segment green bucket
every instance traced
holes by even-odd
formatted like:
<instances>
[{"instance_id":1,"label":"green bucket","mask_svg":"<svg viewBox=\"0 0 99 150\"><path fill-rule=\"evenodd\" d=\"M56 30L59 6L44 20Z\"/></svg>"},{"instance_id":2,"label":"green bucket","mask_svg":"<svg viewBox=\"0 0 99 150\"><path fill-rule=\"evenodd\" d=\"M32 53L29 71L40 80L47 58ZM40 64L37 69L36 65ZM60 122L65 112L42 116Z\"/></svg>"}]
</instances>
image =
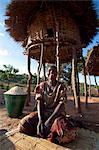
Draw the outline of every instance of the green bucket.
<instances>
[{"instance_id":1,"label":"green bucket","mask_svg":"<svg viewBox=\"0 0 99 150\"><path fill-rule=\"evenodd\" d=\"M18 116L22 115L22 113L26 99L27 95L14 95L4 94L5 103L6 107L9 117L20 117Z\"/></svg>"}]
</instances>

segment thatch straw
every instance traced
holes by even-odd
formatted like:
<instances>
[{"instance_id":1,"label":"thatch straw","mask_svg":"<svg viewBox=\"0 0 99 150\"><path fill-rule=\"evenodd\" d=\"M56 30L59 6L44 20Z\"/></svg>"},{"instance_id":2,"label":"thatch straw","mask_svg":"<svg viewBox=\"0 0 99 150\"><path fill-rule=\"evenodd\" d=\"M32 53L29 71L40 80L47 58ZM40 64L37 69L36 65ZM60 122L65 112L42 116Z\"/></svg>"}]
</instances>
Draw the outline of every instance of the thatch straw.
<instances>
[{"instance_id":1,"label":"thatch straw","mask_svg":"<svg viewBox=\"0 0 99 150\"><path fill-rule=\"evenodd\" d=\"M88 54L88 56L86 62L86 72L87 72L91 75L99 76L99 45L95 46L94 45L93 50L92 48Z\"/></svg>"},{"instance_id":2,"label":"thatch straw","mask_svg":"<svg viewBox=\"0 0 99 150\"><path fill-rule=\"evenodd\" d=\"M36 17L39 12L41 7L43 9L51 3L55 3L53 4L58 5L61 7L62 7L70 12L72 17L77 21L79 29L80 29L80 33L82 41L82 43L87 44L91 41L93 37L96 33L96 27L98 27L98 25L96 17L96 12L93 5L91 0L85 1L55 1L39 0L41 1L35 0L36 1L32 0L12 0L12 1L7 8L6 14L9 18L5 21L7 26L7 32L8 30L10 34L16 41L20 41L23 42L28 35L27 30L27 28L32 19L33 21L33 17L35 20L35 15Z\"/></svg>"},{"instance_id":3,"label":"thatch straw","mask_svg":"<svg viewBox=\"0 0 99 150\"><path fill-rule=\"evenodd\" d=\"M34 44L34 45L31 49L30 53L30 57L34 58L39 60L40 54L40 45L39 43L43 42L44 44L44 51L43 62L53 63L56 59L55 50L56 46L55 37L55 33L58 28L59 36L59 52L60 60L61 62L70 61L72 57L72 52L74 47L75 48L77 52L77 57L81 57L81 51L82 45L86 46L92 39L94 35L95 35L97 30L95 29L98 27L98 23L95 10L91 0L85 1L71 1L63 0L65 1L60 1L52 0L54 1L43 0L37 1L39 0L20 0L22 1L16 0L12 0L7 9L6 14L8 18L5 22L7 26L7 30L14 39L19 42L22 42L23 46L26 46L27 44L28 37L31 36L32 40L32 44ZM40 39L40 31L43 30L43 35L44 33L43 39ZM50 28L53 31L50 31L49 36L53 36L51 38L47 36ZM28 55L28 50L24 53Z\"/></svg>"}]
</instances>

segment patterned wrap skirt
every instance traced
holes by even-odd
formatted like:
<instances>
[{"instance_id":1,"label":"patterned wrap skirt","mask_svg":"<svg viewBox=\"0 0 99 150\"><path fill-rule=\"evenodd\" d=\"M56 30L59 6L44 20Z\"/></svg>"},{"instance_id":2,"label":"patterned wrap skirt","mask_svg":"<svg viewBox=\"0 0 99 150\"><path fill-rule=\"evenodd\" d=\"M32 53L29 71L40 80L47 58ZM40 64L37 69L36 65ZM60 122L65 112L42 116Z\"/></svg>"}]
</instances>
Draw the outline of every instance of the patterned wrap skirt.
<instances>
[{"instance_id":1,"label":"patterned wrap skirt","mask_svg":"<svg viewBox=\"0 0 99 150\"><path fill-rule=\"evenodd\" d=\"M74 140L75 140L75 139L77 136L77 129L78 131L77 127L74 127L73 122L72 122L67 118L63 116L59 116L61 117L56 118L53 123L50 129L49 134L45 137L43 137L50 141L54 143L58 143L59 144L64 143L68 143ZM18 126L20 132L24 133L31 136L37 136L37 130L38 118L38 114L37 112L33 112L23 118L20 122Z\"/></svg>"}]
</instances>

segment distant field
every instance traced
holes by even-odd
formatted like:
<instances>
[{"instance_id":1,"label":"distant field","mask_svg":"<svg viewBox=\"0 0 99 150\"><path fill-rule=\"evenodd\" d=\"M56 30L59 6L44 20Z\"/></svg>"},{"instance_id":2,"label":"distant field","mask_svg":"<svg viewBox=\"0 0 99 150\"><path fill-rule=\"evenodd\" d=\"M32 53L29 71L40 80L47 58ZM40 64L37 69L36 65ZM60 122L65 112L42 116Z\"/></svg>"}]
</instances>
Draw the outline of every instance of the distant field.
<instances>
[{"instance_id":1,"label":"distant field","mask_svg":"<svg viewBox=\"0 0 99 150\"><path fill-rule=\"evenodd\" d=\"M1 82L0 80L0 89L5 89L5 90L9 89L14 86L19 86L24 87L28 86L25 84L13 83L10 82L9 86L7 82Z\"/></svg>"},{"instance_id":2,"label":"distant field","mask_svg":"<svg viewBox=\"0 0 99 150\"><path fill-rule=\"evenodd\" d=\"M27 85L28 84L23 84L11 82L10 82L9 86L7 82L1 82L0 80L0 89L9 90L11 87L16 86L25 87L26 89ZM91 88L91 95L94 96L98 96L98 91L96 87L92 85ZM84 96L84 88L82 84L80 86L80 95ZM67 93L68 95L72 95L72 90L70 86L68 86L67 89ZM35 85L33 84L31 84L32 90L30 91L33 91L35 87Z\"/></svg>"},{"instance_id":3,"label":"distant field","mask_svg":"<svg viewBox=\"0 0 99 150\"><path fill-rule=\"evenodd\" d=\"M28 84L23 84L10 82L9 86L7 82L1 82L0 80L0 89L8 90L13 87L16 86L25 87L26 89L27 85ZM31 89L32 87L31 91L33 91L35 87L35 85L33 84L31 84Z\"/></svg>"}]
</instances>

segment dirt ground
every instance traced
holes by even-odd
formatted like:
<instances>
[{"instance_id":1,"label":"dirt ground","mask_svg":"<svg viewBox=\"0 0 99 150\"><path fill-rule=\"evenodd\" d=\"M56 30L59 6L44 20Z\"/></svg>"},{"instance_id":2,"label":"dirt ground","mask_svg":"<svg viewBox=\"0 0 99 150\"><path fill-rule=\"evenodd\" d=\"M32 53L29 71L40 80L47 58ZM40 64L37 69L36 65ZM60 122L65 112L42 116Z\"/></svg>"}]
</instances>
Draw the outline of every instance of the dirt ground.
<instances>
[{"instance_id":1,"label":"dirt ground","mask_svg":"<svg viewBox=\"0 0 99 150\"><path fill-rule=\"evenodd\" d=\"M81 125L83 125L87 128L91 129L97 132L99 132L99 97L93 97L90 99L88 99L88 107L86 110L85 105L85 98L83 97L81 97L81 105L82 115L77 114L77 110L75 109L74 104L73 98L72 96L68 96L67 104L66 108L67 112L67 115L69 115L76 120L79 121L83 122L83 124ZM0 129L5 129L9 131L17 127L18 124L20 119L27 114L33 111L34 100L33 95L31 101L31 102L29 106L25 106L23 111L23 115L18 118L10 118L7 113L7 111L4 104L3 103L4 100L0 100L0 102L3 102L0 105ZM0 98L2 98L1 96Z\"/></svg>"},{"instance_id":2,"label":"dirt ground","mask_svg":"<svg viewBox=\"0 0 99 150\"><path fill-rule=\"evenodd\" d=\"M73 98L72 96L68 96L67 107L66 105L67 115L68 115L75 120L81 125L81 128L79 128L79 135L77 139L71 143L64 145L64 147L69 149L72 150L99 150L99 97L95 98L95 97L90 98L92 99L88 99L88 107L86 110L85 105L85 98L83 97L81 97L81 105L82 115L78 114L76 108L75 110ZM16 128L21 118L27 114L33 111L34 101L33 95L32 97L30 105L26 107L26 105L24 108L22 116L21 116L18 118L10 118L7 113L7 111L5 107L4 100L1 98L3 98L1 95L0 104L0 135L2 135L6 132ZM82 129L85 128L89 130ZM96 132L93 132L94 131Z\"/></svg>"}]
</instances>

